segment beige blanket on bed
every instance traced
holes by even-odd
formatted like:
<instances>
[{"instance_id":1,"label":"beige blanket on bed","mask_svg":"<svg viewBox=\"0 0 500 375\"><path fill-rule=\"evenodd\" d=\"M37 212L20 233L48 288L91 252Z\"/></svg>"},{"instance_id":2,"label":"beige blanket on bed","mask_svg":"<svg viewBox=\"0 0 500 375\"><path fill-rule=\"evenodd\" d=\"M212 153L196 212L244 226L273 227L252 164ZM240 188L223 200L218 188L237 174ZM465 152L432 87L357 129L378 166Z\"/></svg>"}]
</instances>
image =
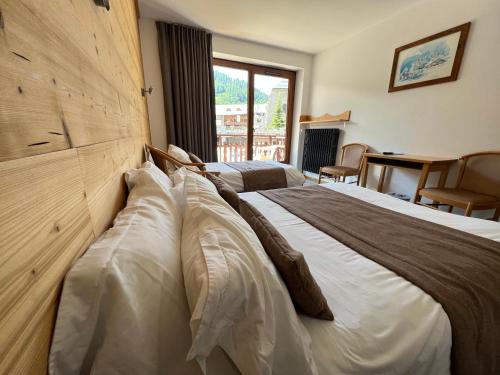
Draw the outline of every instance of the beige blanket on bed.
<instances>
[{"instance_id":1,"label":"beige blanket on bed","mask_svg":"<svg viewBox=\"0 0 500 375\"><path fill-rule=\"evenodd\" d=\"M244 185L244 192L250 192L260 190L264 190L282 188L287 188L287 182L285 169L280 167L273 167L260 161L252 160L254 161L249 161L230 163L225 163L230 167L237 170L241 173Z\"/></svg>"},{"instance_id":2,"label":"beige blanket on bed","mask_svg":"<svg viewBox=\"0 0 500 375\"><path fill-rule=\"evenodd\" d=\"M452 327L452 373L461 375L478 374L500 374L500 244L494 241L391 211L319 186L302 187L261 192L260 194L280 205L295 215L364 256L380 264L416 285L442 305L450 320Z\"/></svg>"}]
</instances>

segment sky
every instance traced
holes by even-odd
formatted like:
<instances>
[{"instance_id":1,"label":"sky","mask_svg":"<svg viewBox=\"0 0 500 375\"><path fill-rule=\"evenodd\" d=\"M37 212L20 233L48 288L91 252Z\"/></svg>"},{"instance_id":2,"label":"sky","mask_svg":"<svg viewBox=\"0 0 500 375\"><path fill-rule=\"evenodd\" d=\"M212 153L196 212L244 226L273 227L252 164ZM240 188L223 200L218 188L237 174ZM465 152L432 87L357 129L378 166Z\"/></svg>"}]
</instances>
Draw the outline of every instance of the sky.
<instances>
[{"instance_id":1,"label":"sky","mask_svg":"<svg viewBox=\"0 0 500 375\"><path fill-rule=\"evenodd\" d=\"M282 78L260 75L257 74L255 77L255 87L268 95L270 94L273 87L277 86L279 82L283 81ZM232 78L248 81L248 72L244 70L237 69L218 66L213 67L222 73L226 74Z\"/></svg>"}]
</instances>

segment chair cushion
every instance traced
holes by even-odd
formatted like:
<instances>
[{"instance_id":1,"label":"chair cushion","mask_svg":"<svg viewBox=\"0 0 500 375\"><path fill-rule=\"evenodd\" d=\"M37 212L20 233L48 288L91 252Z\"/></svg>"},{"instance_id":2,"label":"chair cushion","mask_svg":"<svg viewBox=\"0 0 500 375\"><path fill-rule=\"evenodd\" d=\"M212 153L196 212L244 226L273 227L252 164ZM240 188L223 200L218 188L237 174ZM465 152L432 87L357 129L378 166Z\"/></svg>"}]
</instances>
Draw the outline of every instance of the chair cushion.
<instances>
[{"instance_id":1,"label":"chair cushion","mask_svg":"<svg viewBox=\"0 0 500 375\"><path fill-rule=\"evenodd\" d=\"M331 175L342 176L353 176L358 174L359 170L358 169L342 166L326 166L321 169L322 173L326 173Z\"/></svg>"},{"instance_id":2,"label":"chair cushion","mask_svg":"<svg viewBox=\"0 0 500 375\"><path fill-rule=\"evenodd\" d=\"M478 193L463 189L443 188L424 188L426 189L421 189L419 194L427 198L445 203L448 202L461 202L465 204L470 202L478 204L491 203L499 202L499 198L492 196Z\"/></svg>"}]
</instances>

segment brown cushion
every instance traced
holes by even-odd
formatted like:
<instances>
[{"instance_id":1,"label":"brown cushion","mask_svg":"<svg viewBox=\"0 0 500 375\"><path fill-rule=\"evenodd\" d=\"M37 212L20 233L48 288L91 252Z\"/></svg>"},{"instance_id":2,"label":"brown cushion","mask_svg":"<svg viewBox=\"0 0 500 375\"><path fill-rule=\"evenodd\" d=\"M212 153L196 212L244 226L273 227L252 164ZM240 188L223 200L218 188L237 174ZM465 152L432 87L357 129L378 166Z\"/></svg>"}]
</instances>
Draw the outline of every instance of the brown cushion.
<instances>
[{"instance_id":1,"label":"brown cushion","mask_svg":"<svg viewBox=\"0 0 500 375\"><path fill-rule=\"evenodd\" d=\"M188 152L189 157L192 163L204 163L198 156L190 152ZM207 170L206 169L206 167L204 166L199 166L198 168L203 171Z\"/></svg>"},{"instance_id":2,"label":"brown cushion","mask_svg":"<svg viewBox=\"0 0 500 375\"><path fill-rule=\"evenodd\" d=\"M206 176L215 186L217 190L221 196L235 211L239 213L239 209L240 199L236 191L219 177L211 173L207 173Z\"/></svg>"},{"instance_id":3,"label":"brown cushion","mask_svg":"<svg viewBox=\"0 0 500 375\"><path fill-rule=\"evenodd\" d=\"M291 298L296 308L305 314L315 318L332 321L334 318L325 298L309 270L308 266L302 253L295 251L281 235L258 210L246 201L240 200L240 214L250 225L257 235L265 250L280 274L289 292Z\"/></svg>"}]
</instances>

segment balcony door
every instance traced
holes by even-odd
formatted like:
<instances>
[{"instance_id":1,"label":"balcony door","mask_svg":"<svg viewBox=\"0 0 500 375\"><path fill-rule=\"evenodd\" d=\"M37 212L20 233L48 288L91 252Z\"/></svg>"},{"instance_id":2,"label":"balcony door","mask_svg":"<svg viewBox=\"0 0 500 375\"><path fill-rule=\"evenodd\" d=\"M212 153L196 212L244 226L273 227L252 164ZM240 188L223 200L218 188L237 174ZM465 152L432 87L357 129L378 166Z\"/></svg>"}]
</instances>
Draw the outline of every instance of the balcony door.
<instances>
[{"instance_id":1,"label":"balcony door","mask_svg":"<svg viewBox=\"0 0 500 375\"><path fill-rule=\"evenodd\" d=\"M295 72L226 60L214 59L214 73L216 108L218 162L230 162L250 160L271 160L289 163L295 81Z\"/></svg>"}]
</instances>

